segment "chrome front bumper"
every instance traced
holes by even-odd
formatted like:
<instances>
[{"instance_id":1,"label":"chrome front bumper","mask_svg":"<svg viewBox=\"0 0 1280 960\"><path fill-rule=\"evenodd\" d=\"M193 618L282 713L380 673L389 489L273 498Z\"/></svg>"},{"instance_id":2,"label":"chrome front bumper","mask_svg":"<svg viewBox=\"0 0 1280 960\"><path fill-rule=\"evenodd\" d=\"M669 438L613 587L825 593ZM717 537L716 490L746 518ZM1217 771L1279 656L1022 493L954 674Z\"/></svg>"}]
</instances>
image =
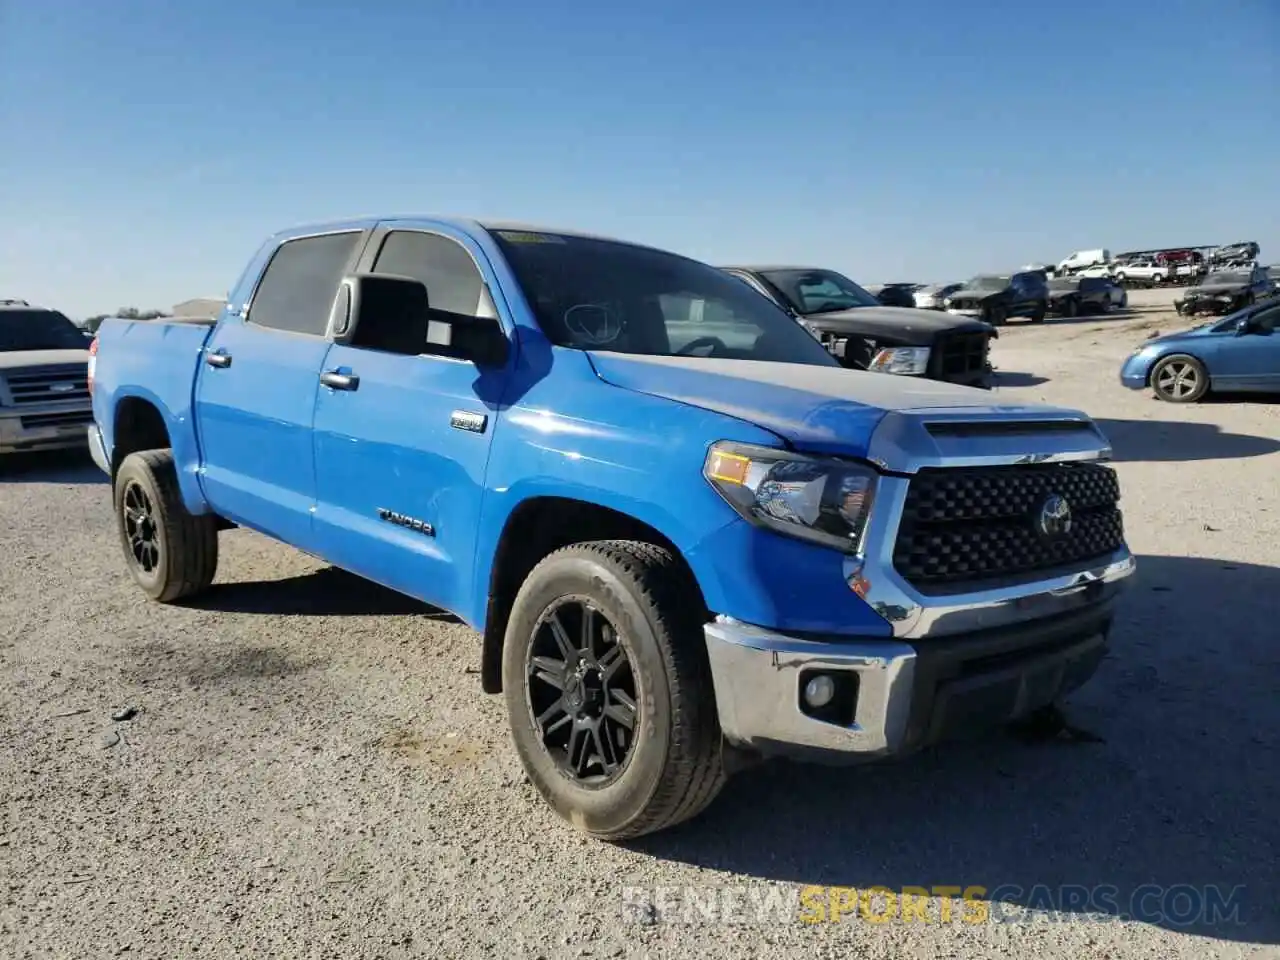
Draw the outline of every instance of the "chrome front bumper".
<instances>
[{"instance_id":1,"label":"chrome front bumper","mask_svg":"<svg viewBox=\"0 0 1280 960\"><path fill-rule=\"evenodd\" d=\"M916 654L912 646L898 641L873 639L846 643L800 640L727 619L717 619L704 627L721 728L728 742L774 752L782 745L875 757L896 751L906 735ZM852 724L844 725L818 720L800 711L801 674L808 669L852 672L857 675L857 697Z\"/></svg>"},{"instance_id":2,"label":"chrome front bumper","mask_svg":"<svg viewBox=\"0 0 1280 960\"><path fill-rule=\"evenodd\" d=\"M904 752L949 734L947 713L966 715L975 701L993 723L1013 719L1072 690L1091 675L1105 649L1112 607L1135 569L1135 559L1125 549L1094 567L1029 584L946 596L922 596L903 582L889 583L879 570L879 601L871 604L889 622L892 637L806 640L721 617L704 627L721 729L728 742L769 754L834 754L847 760L868 759ZM856 675L851 716L840 722L817 718L801 707L805 678L817 673ZM938 660L955 665L967 661L945 684L939 680ZM846 567L856 577L861 568L852 559Z\"/></svg>"}]
</instances>

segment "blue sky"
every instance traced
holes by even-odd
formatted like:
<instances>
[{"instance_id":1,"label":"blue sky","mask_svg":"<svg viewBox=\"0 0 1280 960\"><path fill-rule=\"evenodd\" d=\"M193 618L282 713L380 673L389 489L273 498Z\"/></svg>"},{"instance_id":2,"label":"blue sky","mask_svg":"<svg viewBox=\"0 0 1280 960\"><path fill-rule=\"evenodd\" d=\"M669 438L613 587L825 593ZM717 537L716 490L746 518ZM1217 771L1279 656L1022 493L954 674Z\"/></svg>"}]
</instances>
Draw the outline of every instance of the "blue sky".
<instances>
[{"instance_id":1,"label":"blue sky","mask_svg":"<svg viewBox=\"0 0 1280 960\"><path fill-rule=\"evenodd\" d=\"M265 235L295 223L360 213L441 212L549 222L641 240L715 262L781 260L829 265L865 282L943 279L1059 258L1080 247L1125 248L1257 240L1267 261L1280 262L1280 4L1275 0L1172 0L1138 5L1099 0L904 0L889 3L797 1L777 4L650 0L641 3L424 0L413 2L86 0L0 0L0 296L25 296L81 316L127 305L164 308L188 296L221 295Z\"/></svg>"}]
</instances>

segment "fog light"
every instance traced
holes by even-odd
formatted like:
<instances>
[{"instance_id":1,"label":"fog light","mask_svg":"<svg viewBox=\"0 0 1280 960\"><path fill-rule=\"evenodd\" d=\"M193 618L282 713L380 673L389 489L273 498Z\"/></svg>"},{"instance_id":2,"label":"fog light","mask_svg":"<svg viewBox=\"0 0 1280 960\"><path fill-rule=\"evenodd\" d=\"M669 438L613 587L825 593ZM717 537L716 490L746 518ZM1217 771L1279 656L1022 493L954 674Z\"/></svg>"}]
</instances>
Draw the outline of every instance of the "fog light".
<instances>
[{"instance_id":1,"label":"fog light","mask_svg":"<svg viewBox=\"0 0 1280 960\"><path fill-rule=\"evenodd\" d=\"M806 683L803 693L806 704L815 709L819 709L829 704L835 696L836 686L833 678L823 673L812 678Z\"/></svg>"}]
</instances>

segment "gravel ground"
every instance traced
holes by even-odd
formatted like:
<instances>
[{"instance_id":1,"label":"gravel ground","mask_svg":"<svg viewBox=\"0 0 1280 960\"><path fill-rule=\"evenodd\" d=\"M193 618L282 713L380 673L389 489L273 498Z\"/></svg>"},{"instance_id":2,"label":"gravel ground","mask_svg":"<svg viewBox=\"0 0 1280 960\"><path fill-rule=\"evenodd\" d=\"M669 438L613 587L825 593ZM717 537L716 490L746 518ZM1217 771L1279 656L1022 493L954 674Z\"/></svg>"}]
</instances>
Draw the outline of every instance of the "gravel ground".
<instances>
[{"instance_id":1,"label":"gravel ground","mask_svg":"<svg viewBox=\"0 0 1280 960\"><path fill-rule=\"evenodd\" d=\"M1235 399L1177 408L1119 388L1116 369L1127 350L1153 329L1177 329L1164 294L1144 294L1130 316L1007 328L995 351L1003 399L1076 405L1098 418L1115 444L1132 546L1141 564L1101 674L1066 704L1071 724L1096 736L1031 744L1006 734L860 770L768 765L743 773L700 820L622 848L578 837L543 806L521 774L498 701L479 692L477 636L452 620L245 531L225 533L218 585L195 606L151 605L127 580L112 531L107 485L79 458L16 459L0 465L0 718L7 741L0 757L0 957L643 957L1280 957L1280 827L1274 793L1279 784L1280 402ZM986 888L973 896L1046 907L1036 890L1109 886L1109 901L1053 900L1064 912L1013 923L943 921L939 901L927 907L929 919L800 923L797 896L801 885ZM1141 885L1186 886L1161 918L1159 895L1145 899L1143 921L1117 920ZM1234 920L1208 922L1186 895L1215 885L1239 910ZM1013 919L998 903L990 917Z\"/></svg>"}]
</instances>

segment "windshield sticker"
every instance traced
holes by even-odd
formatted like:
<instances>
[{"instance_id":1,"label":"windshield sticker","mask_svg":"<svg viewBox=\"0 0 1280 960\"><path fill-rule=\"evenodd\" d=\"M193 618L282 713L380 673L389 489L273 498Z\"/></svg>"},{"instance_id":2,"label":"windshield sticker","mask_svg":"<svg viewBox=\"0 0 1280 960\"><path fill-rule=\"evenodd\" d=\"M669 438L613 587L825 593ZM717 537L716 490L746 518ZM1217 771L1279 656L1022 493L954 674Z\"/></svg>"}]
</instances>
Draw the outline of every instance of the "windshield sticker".
<instances>
[{"instance_id":1,"label":"windshield sticker","mask_svg":"<svg viewBox=\"0 0 1280 960\"><path fill-rule=\"evenodd\" d=\"M513 243L543 243L562 244L566 242L564 238L556 235L513 231L498 231L498 237Z\"/></svg>"},{"instance_id":2,"label":"windshield sticker","mask_svg":"<svg viewBox=\"0 0 1280 960\"><path fill-rule=\"evenodd\" d=\"M599 304L581 304L570 308L564 313L563 320L566 328L573 336L579 345L588 346L606 346L618 340L623 331L623 325L620 318L608 306Z\"/></svg>"}]
</instances>

